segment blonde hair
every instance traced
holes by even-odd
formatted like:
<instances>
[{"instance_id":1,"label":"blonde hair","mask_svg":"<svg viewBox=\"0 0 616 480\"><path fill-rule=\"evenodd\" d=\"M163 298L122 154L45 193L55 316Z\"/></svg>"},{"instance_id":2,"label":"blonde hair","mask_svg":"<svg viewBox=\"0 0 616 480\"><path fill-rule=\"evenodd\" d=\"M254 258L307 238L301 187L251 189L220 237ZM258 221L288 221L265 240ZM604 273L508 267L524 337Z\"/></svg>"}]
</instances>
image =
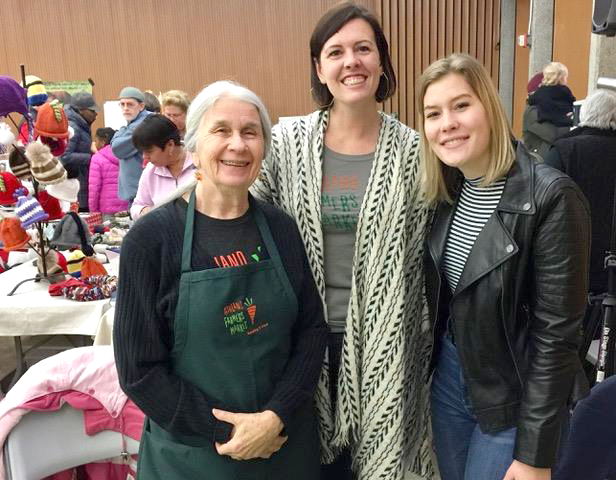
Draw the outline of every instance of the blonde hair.
<instances>
[{"instance_id":1,"label":"blonde hair","mask_svg":"<svg viewBox=\"0 0 616 480\"><path fill-rule=\"evenodd\" d=\"M481 102L486 112L488 124L490 125L490 139L489 146L490 162L481 186L487 186L506 175L512 166L515 156L512 144L513 134L497 91L487 71L477 60L466 54L455 53L447 57L433 62L422 74L419 81L418 96L418 121L421 143L423 178L423 187L426 200L431 204L441 201L452 203L452 195L458 173L457 169L444 164L430 147L426 137L424 125L424 97L429 86L449 74L456 74L463 77Z\"/></svg>"},{"instance_id":2,"label":"blonde hair","mask_svg":"<svg viewBox=\"0 0 616 480\"><path fill-rule=\"evenodd\" d=\"M190 104L190 100L188 94L182 91L178 90L169 90L161 95L160 104L161 102L161 108L163 108L170 105L175 106L183 110L184 113L187 113Z\"/></svg>"},{"instance_id":3,"label":"blonde hair","mask_svg":"<svg viewBox=\"0 0 616 480\"><path fill-rule=\"evenodd\" d=\"M559 62L551 62L544 67L543 72L543 76L542 85L551 86L560 84L564 84L564 81L568 75L568 71L567 67L563 64Z\"/></svg>"}]
</instances>

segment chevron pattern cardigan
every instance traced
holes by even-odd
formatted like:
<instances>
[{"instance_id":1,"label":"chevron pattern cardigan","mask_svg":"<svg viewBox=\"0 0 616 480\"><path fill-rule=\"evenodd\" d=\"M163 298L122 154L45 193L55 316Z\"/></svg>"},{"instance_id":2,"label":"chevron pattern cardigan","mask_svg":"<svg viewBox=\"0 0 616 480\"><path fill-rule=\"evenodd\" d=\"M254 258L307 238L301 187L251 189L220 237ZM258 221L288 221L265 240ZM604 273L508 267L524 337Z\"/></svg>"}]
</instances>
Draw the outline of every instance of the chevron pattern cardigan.
<instances>
[{"instance_id":1,"label":"chevron pattern cardigan","mask_svg":"<svg viewBox=\"0 0 616 480\"><path fill-rule=\"evenodd\" d=\"M408 471L429 479L433 471L428 434L429 410L427 377L431 338L427 323L427 310L423 293L422 253L428 210L420 194L419 135L392 117L381 113L381 126L372 169L358 220L350 299L339 375L338 396L334 413L330 397L328 365L326 361L320 378L316 396L320 425L322 460L329 464L342 447L350 447L354 468L360 480L402 480ZM327 127L329 111L325 110L273 127L272 148L252 189L254 195L278 205L295 219L302 234L308 258L326 311L321 214L322 158L324 133Z\"/></svg>"}]
</instances>

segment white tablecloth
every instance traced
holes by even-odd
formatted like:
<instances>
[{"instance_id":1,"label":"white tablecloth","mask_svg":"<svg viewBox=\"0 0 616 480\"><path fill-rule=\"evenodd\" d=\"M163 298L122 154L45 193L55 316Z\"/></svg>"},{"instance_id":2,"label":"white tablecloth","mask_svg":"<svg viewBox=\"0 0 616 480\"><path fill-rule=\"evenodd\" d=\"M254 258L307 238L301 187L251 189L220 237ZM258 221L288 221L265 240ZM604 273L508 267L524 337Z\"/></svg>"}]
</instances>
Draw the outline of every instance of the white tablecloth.
<instances>
[{"instance_id":1,"label":"white tablecloth","mask_svg":"<svg viewBox=\"0 0 616 480\"><path fill-rule=\"evenodd\" d=\"M94 336L98 329L101 319L110 306L110 299L82 302L67 299L63 297L51 297L48 292L49 283L45 281L38 282L30 281L20 285L12 297L7 295L17 283L25 279L34 277L38 271L31 261L0 274L0 336L19 336L69 334ZM113 275L117 274L119 257L104 265L108 273Z\"/></svg>"}]
</instances>

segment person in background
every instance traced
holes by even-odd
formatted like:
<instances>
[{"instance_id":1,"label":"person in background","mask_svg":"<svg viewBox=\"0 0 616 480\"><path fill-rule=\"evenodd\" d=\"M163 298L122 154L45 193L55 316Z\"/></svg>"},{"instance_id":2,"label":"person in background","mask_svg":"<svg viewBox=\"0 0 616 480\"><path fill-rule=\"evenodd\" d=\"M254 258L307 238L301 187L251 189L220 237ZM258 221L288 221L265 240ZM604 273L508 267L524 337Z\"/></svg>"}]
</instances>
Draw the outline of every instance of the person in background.
<instances>
[{"instance_id":1,"label":"person in background","mask_svg":"<svg viewBox=\"0 0 616 480\"><path fill-rule=\"evenodd\" d=\"M124 87L120 93L119 98L119 103L123 116L127 122L127 125L119 129L112 139L111 146L113 153L120 161L120 170L118 186L118 197L131 203L136 196L140 177L143 169L142 165L143 161L141 153L135 147L132 141L132 134L137 127L151 112L145 110L144 97L143 93L138 89L134 87Z\"/></svg>"},{"instance_id":2,"label":"person in background","mask_svg":"<svg viewBox=\"0 0 616 480\"><path fill-rule=\"evenodd\" d=\"M538 109L538 120L540 123L545 122L549 122L558 127L566 126L569 127L573 125L573 103L576 100L571 91L566 84L568 79L568 70L566 66L559 62L551 62L543 68L543 79L538 89L528 96L528 105L536 105Z\"/></svg>"},{"instance_id":3,"label":"person in background","mask_svg":"<svg viewBox=\"0 0 616 480\"><path fill-rule=\"evenodd\" d=\"M383 30L373 13L351 1L334 6L318 22L310 39L311 91L319 109L310 115L274 127L271 153L264 161L262 172L252 188L254 194L280 207L293 216L298 223L325 310L330 330L328 360L321 377L317 398L321 424L321 445L323 462L322 478L340 480L352 478L402 480L407 469L427 478L432 468L427 432L429 427L427 376L430 335L421 325L424 311L422 253L428 210L421 197L418 134L391 116L380 112L377 105L395 93L396 80Z\"/></svg>"},{"instance_id":4,"label":"person in background","mask_svg":"<svg viewBox=\"0 0 616 480\"><path fill-rule=\"evenodd\" d=\"M141 479L154 480L206 478L220 480L256 479L279 480L317 480L319 467L319 450L314 395L328 337L321 303L295 222L279 208L253 198L247 190L259 172L263 157L270 149L271 123L262 101L250 90L230 82L214 82L199 93L190 108L187 123L186 145L200 174L179 197L149 213L135 223L123 240L114 328L114 347L120 385L146 416L139 454L138 474Z\"/></svg>"},{"instance_id":5,"label":"person in background","mask_svg":"<svg viewBox=\"0 0 616 480\"><path fill-rule=\"evenodd\" d=\"M61 156L61 162L67 172L69 178L78 178L80 187L78 195L79 211L84 212L89 211L88 200L88 178L90 163L92 155L91 146L92 142L91 125L95 121L100 110L92 95L86 92L77 92L72 96L70 105L65 108L68 121L73 130L73 136L69 138L67 149Z\"/></svg>"},{"instance_id":6,"label":"person in background","mask_svg":"<svg viewBox=\"0 0 616 480\"><path fill-rule=\"evenodd\" d=\"M144 100L145 110L149 111L153 113L160 113L161 109L159 99L150 91L148 90L143 92Z\"/></svg>"},{"instance_id":7,"label":"person in background","mask_svg":"<svg viewBox=\"0 0 616 480\"><path fill-rule=\"evenodd\" d=\"M88 204L91 212L101 212L105 214L112 214L121 211L127 211L129 206L125 200L119 199L117 195L118 190L119 160L114 156L109 144L115 132L112 128L100 128L96 130L95 140L97 151L92 157L90 164L88 194Z\"/></svg>"},{"instance_id":8,"label":"person in background","mask_svg":"<svg viewBox=\"0 0 616 480\"><path fill-rule=\"evenodd\" d=\"M608 90L598 89L587 97L581 105L579 126L555 142L545 159L545 163L563 171L573 179L588 199L591 212L592 234L589 280L589 295L600 295L608 291L608 272L605 265L606 254L611 248L616 182L616 93ZM585 360L588 348L593 339L600 337L601 302L593 302L588 305L584 326L584 342L581 354L592 385L596 377L595 365Z\"/></svg>"},{"instance_id":9,"label":"person in background","mask_svg":"<svg viewBox=\"0 0 616 480\"><path fill-rule=\"evenodd\" d=\"M174 123L165 116L158 114L154 114L145 119L135 130L133 134L133 142L135 146L142 154L144 160L147 164L140 178L138 191L130 210L131 218L135 220L166 200L177 188L193 179L195 168L191 156L186 152L181 144L179 131Z\"/></svg>"},{"instance_id":10,"label":"person in background","mask_svg":"<svg viewBox=\"0 0 616 480\"><path fill-rule=\"evenodd\" d=\"M581 191L570 178L531 156L521 142L515 141L495 86L487 71L476 59L464 54L453 54L430 65L419 79L418 100L426 199L435 209L425 249L426 292L434 338L431 394L433 438L442 480L549 480L562 439L566 436L569 401L577 401L589 391L578 353L582 320L585 312L590 234L589 207Z\"/></svg>"},{"instance_id":11,"label":"person in background","mask_svg":"<svg viewBox=\"0 0 616 480\"><path fill-rule=\"evenodd\" d=\"M175 123L180 133L181 138L183 139L186 131L186 117L190 102L189 96L185 92L178 90L169 90L162 95L161 100L162 114Z\"/></svg>"}]
</instances>

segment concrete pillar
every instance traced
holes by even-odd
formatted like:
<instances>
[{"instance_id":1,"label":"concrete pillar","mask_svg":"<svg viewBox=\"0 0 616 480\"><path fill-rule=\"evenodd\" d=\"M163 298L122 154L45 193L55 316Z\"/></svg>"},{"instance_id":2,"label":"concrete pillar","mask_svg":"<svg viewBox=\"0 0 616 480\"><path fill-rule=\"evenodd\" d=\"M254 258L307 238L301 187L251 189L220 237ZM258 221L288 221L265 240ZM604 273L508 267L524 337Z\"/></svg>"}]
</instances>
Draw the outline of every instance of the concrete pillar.
<instances>
[{"instance_id":1,"label":"concrete pillar","mask_svg":"<svg viewBox=\"0 0 616 480\"><path fill-rule=\"evenodd\" d=\"M516 1L517 0L501 0L501 16L499 62L499 93L508 118L512 122L514 82L515 44Z\"/></svg>"},{"instance_id":2,"label":"concrete pillar","mask_svg":"<svg viewBox=\"0 0 616 480\"><path fill-rule=\"evenodd\" d=\"M588 90L588 94L592 93L596 88L597 79L600 77L607 77L616 78L616 37L609 37L602 35L591 34L590 54L589 65Z\"/></svg>"},{"instance_id":3,"label":"concrete pillar","mask_svg":"<svg viewBox=\"0 0 616 480\"><path fill-rule=\"evenodd\" d=\"M545 65L552 61L553 41L554 1L555 0L532 0L531 19L531 40L529 62L529 78L535 73L542 70Z\"/></svg>"}]
</instances>

